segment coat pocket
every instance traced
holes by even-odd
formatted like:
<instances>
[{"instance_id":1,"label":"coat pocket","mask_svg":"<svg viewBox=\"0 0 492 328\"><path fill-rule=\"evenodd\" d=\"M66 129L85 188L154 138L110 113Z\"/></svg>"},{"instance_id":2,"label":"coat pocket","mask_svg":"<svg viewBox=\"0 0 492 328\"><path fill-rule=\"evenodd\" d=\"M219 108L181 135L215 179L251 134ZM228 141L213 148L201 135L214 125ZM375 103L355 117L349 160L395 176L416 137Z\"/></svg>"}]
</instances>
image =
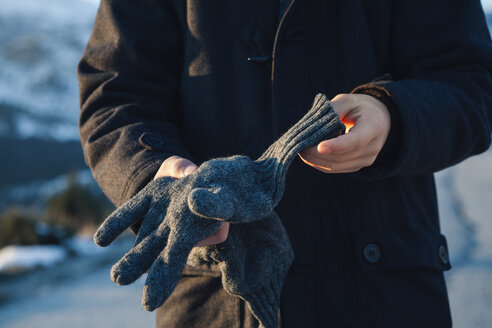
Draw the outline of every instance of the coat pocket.
<instances>
[{"instance_id":1,"label":"coat pocket","mask_svg":"<svg viewBox=\"0 0 492 328\"><path fill-rule=\"evenodd\" d=\"M235 326L239 324L239 308L240 304L238 299L228 294L222 289L220 277L214 277L210 275L203 275L184 273L178 284L172 294L161 307L157 309L156 318L156 328L170 328L187 327L191 328L206 327L222 327Z\"/></svg>"},{"instance_id":2,"label":"coat pocket","mask_svg":"<svg viewBox=\"0 0 492 328\"><path fill-rule=\"evenodd\" d=\"M357 261L361 270L357 273L356 285L360 322L362 327L447 327L451 327L451 319L446 287L443 272L451 268L445 237L438 232L421 230L407 231L377 230L379 231L362 231L355 234L355 241Z\"/></svg>"},{"instance_id":3,"label":"coat pocket","mask_svg":"<svg viewBox=\"0 0 492 328\"><path fill-rule=\"evenodd\" d=\"M222 288L221 273L216 265L202 264L204 265L194 266L187 265L184 270L181 278L172 294L161 307L157 309L156 318L156 328L178 328L185 327L189 328L208 327L212 328L231 327L258 328L259 323L252 314L244 301L237 297L229 294Z\"/></svg>"},{"instance_id":4,"label":"coat pocket","mask_svg":"<svg viewBox=\"0 0 492 328\"><path fill-rule=\"evenodd\" d=\"M356 232L355 237L356 255L359 263L363 271L377 271L417 269L422 268L442 271L451 269L446 238L438 232L422 230L409 231L375 230Z\"/></svg>"}]
</instances>

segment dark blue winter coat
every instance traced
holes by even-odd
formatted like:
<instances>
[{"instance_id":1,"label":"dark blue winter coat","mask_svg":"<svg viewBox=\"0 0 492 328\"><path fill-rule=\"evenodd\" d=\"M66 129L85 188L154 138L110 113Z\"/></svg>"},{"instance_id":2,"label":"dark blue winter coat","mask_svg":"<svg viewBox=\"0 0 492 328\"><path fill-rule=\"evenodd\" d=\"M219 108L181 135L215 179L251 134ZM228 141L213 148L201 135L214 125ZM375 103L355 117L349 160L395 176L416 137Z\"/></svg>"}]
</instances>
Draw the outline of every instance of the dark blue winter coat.
<instances>
[{"instance_id":1,"label":"dark blue winter coat","mask_svg":"<svg viewBox=\"0 0 492 328\"><path fill-rule=\"evenodd\" d=\"M213 157L240 154L256 157L309 108L316 93L323 92L332 97L340 93L365 93L379 98L390 108L392 121L391 133L374 165L351 174L324 174L296 160L288 173L286 192L277 210L288 231L296 257L283 289L280 314L283 327L451 327L451 321L443 271L450 268L445 237L440 232L433 173L487 149L490 143L492 112L492 45L479 0L294 0L278 22L279 0L218 1L204 0L102 0L92 35L78 69L81 99L80 134L87 162L104 191L115 204L123 204L153 178L163 160L172 155L184 156L198 164ZM250 327L256 324L242 301L223 293L216 272L190 268L171 298L158 312L158 324L163 327Z\"/></svg>"}]
</instances>

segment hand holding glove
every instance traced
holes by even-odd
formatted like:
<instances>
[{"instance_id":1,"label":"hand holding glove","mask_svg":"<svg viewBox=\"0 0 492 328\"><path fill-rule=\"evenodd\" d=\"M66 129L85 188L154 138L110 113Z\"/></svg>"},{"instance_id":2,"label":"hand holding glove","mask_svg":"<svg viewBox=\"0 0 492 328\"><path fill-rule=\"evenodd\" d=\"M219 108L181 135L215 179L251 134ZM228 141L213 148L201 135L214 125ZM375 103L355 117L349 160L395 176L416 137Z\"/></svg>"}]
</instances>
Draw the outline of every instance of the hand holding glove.
<instances>
[{"instance_id":1,"label":"hand holding glove","mask_svg":"<svg viewBox=\"0 0 492 328\"><path fill-rule=\"evenodd\" d=\"M193 173L180 179L166 177L153 180L133 198L119 208L103 223L94 236L97 245L106 246L128 227L143 219L134 247L112 268L112 280L118 284L130 284L150 268L144 289L143 305L149 312L162 305L174 289L180 277L188 256L196 243L217 231L222 220L238 223L244 223L262 219L272 214L283 193L286 172L291 162L299 151L324 139L334 137L340 134L344 127L332 109L327 97L318 93L310 111L278 140L268 148L258 160L254 161L245 156L237 156L215 159L205 162ZM242 265L254 266L245 261ZM236 278L234 274L229 274L232 280ZM236 272L228 268L229 272Z\"/></svg>"}]
</instances>

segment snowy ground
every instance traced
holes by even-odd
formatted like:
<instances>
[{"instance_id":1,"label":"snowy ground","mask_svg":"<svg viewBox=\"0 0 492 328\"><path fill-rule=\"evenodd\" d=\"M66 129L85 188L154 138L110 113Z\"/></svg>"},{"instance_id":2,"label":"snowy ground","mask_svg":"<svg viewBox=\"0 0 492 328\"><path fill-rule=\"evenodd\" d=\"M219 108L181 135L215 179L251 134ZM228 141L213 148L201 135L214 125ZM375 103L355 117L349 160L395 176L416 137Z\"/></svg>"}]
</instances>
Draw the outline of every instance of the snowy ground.
<instances>
[{"instance_id":1,"label":"snowy ground","mask_svg":"<svg viewBox=\"0 0 492 328\"><path fill-rule=\"evenodd\" d=\"M453 269L446 275L454 326L459 328L476 327L491 327L492 317L492 177L492 148L485 153L469 159L459 165L437 174L442 230L447 237Z\"/></svg>"},{"instance_id":2,"label":"snowy ground","mask_svg":"<svg viewBox=\"0 0 492 328\"><path fill-rule=\"evenodd\" d=\"M154 314L146 312L139 303L143 286L143 280L139 280L130 286L118 287L110 280L109 272L112 264L116 262L130 246L133 238L127 236L114 245L110 246L103 252L88 251L85 257L74 258L48 269L43 269L35 273L29 273L18 276L0 276L0 300L4 297L4 303L0 308L0 327L7 328L37 327L42 328L59 328L114 327L124 328L145 327L153 327L155 320Z\"/></svg>"}]
</instances>

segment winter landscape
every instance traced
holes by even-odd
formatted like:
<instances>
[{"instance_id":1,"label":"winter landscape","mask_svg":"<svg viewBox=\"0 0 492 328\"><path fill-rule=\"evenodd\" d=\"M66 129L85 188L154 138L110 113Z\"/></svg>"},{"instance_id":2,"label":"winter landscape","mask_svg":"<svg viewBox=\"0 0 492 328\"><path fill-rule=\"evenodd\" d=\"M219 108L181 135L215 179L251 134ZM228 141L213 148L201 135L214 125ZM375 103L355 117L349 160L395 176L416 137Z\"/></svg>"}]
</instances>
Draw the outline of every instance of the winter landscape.
<instances>
[{"instance_id":1,"label":"winter landscape","mask_svg":"<svg viewBox=\"0 0 492 328\"><path fill-rule=\"evenodd\" d=\"M7 158L0 161L0 327L153 327L154 314L145 312L139 303L143 281L124 287L116 287L109 278L110 267L131 245L133 237L129 234L110 247L102 249L94 245L90 234L97 221L112 210L86 168L79 143L77 128L78 108L78 93L75 73L76 65L90 33L99 0L0 0L0 153ZM454 327L491 327L492 310L492 148L487 152L436 174L442 229L447 238L453 269L446 273ZM489 26L492 32L492 0L483 0ZM69 204L83 208L90 207L90 212L74 214ZM30 235L7 235L22 226ZM77 218L79 225L72 223L75 215L83 215ZM23 240L23 247L15 240Z\"/></svg>"}]
</instances>

